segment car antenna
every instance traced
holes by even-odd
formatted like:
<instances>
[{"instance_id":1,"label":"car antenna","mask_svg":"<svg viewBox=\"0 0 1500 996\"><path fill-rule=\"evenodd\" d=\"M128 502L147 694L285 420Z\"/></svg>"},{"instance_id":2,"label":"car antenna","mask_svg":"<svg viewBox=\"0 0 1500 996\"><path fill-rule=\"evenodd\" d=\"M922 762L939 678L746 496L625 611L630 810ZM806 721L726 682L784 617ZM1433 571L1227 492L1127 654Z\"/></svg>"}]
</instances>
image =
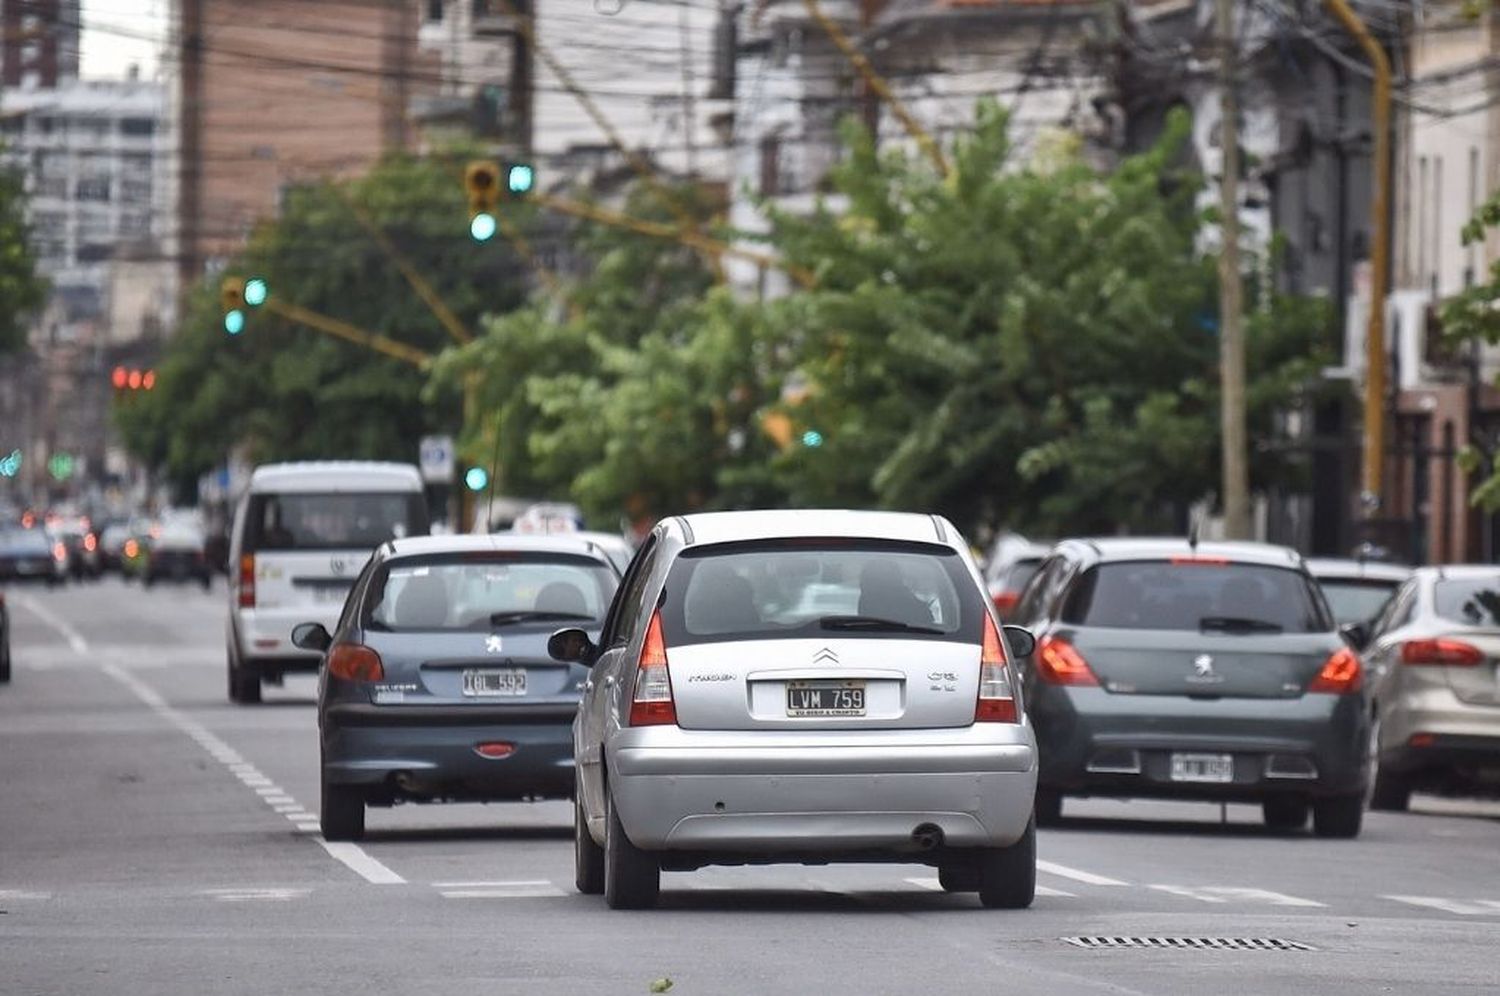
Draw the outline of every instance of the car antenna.
<instances>
[{"instance_id":1,"label":"car antenna","mask_svg":"<svg viewBox=\"0 0 1500 996\"><path fill-rule=\"evenodd\" d=\"M1196 553L1199 542L1199 536L1200 520L1198 516L1194 515L1190 517L1187 541L1191 551Z\"/></svg>"}]
</instances>

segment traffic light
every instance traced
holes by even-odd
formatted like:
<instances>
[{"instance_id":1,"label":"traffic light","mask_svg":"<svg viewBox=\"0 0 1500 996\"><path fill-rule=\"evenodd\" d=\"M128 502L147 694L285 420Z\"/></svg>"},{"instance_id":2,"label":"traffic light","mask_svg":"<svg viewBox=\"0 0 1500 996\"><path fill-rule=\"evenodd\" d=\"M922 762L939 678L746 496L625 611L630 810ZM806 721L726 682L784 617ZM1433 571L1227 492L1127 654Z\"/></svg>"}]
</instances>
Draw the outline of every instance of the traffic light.
<instances>
[{"instance_id":1,"label":"traffic light","mask_svg":"<svg viewBox=\"0 0 1500 996\"><path fill-rule=\"evenodd\" d=\"M808 429L802 434L801 439L803 446L809 448L816 448L821 446L823 442L823 435L818 431L814 429Z\"/></svg>"},{"instance_id":2,"label":"traffic light","mask_svg":"<svg viewBox=\"0 0 1500 996\"><path fill-rule=\"evenodd\" d=\"M510 199L518 199L523 198L531 193L535 186L535 168L531 163L521 162L508 162L504 164L505 192Z\"/></svg>"},{"instance_id":3,"label":"traffic light","mask_svg":"<svg viewBox=\"0 0 1500 996\"><path fill-rule=\"evenodd\" d=\"M0 459L0 477L13 478L19 474L23 460L22 452L18 449L13 449L11 453Z\"/></svg>"},{"instance_id":4,"label":"traffic light","mask_svg":"<svg viewBox=\"0 0 1500 996\"><path fill-rule=\"evenodd\" d=\"M246 305L245 292L245 281L237 277L225 277L221 283L221 303L223 314L223 328L229 335L238 335L243 331L246 320L244 309Z\"/></svg>"},{"instance_id":5,"label":"traffic light","mask_svg":"<svg viewBox=\"0 0 1500 996\"><path fill-rule=\"evenodd\" d=\"M242 295L245 305L252 307L258 307L264 304L269 294L269 286L267 280L261 277L252 277L244 282Z\"/></svg>"},{"instance_id":6,"label":"traffic light","mask_svg":"<svg viewBox=\"0 0 1500 996\"><path fill-rule=\"evenodd\" d=\"M475 492L483 491L489 483L489 473L482 467L474 466L467 471L464 478L465 484L468 489Z\"/></svg>"},{"instance_id":7,"label":"traffic light","mask_svg":"<svg viewBox=\"0 0 1500 996\"><path fill-rule=\"evenodd\" d=\"M111 383L117 391L153 390L156 383L157 376L152 369L139 369L116 366L111 373Z\"/></svg>"},{"instance_id":8,"label":"traffic light","mask_svg":"<svg viewBox=\"0 0 1500 996\"><path fill-rule=\"evenodd\" d=\"M74 455L64 452L60 452L52 455L48 461L47 468L50 475L59 482L64 481L72 477L76 468L76 461Z\"/></svg>"},{"instance_id":9,"label":"traffic light","mask_svg":"<svg viewBox=\"0 0 1500 996\"><path fill-rule=\"evenodd\" d=\"M471 220L470 232L475 241L484 242L494 236L497 226L495 215L500 195L500 169L494 162L476 160L469 163L465 169L464 182Z\"/></svg>"}]
</instances>

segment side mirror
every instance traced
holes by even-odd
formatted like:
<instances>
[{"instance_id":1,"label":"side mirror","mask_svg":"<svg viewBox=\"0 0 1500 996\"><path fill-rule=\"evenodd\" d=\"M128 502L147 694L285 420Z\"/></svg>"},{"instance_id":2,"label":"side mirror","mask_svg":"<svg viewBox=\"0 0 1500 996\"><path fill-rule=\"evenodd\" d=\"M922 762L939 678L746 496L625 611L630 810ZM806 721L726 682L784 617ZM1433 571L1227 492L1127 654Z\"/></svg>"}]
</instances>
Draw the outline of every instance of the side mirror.
<instances>
[{"instance_id":1,"label":"side mirror","mask_svg":"<svg viewBox=\"0 0 1500 996\"><path fill-rule=\"evenodd\" d=\"M547 646L549 656L554 660L591 666L597 657L598 649L592 642L587 633L581 628L572 627L558 630L550 636Z\"/></svg>"},{"instance_id":2,"label":"side mirror","mask_svg":"<svg viewBox=\"0 0 1500 996\"><path fill-rule=\"evenodd\" d=\"M326 652L332 644L332 637L321 623L309 623L298 624L293 628L291 638L292 643L299 648L320 653Z\"/></svg>"},{"instance_id":3,"label":"side mirror","mask_svg":"<svg viewBox=\"0 0 1500 996\"><path fill-rule=\"evenodd\" d=\"M1029 629L1016 625L1004 625L1001 630L1007 646L1009 658L1013 660L1030 657L1036 648L1036 639Z\"/></svg>"},{"instance_id":4,"label":"side mirror","mask_svg":"<svg viewBox=\"0 0 1500 996\"><path fill-rule=\"evenodd\" d=\"M1370 627L1367 622L1346 623L1339 627L1339 632L1354 649L1361 650L1368 644L1370 637Z\"/></svg>"}]
</instances>

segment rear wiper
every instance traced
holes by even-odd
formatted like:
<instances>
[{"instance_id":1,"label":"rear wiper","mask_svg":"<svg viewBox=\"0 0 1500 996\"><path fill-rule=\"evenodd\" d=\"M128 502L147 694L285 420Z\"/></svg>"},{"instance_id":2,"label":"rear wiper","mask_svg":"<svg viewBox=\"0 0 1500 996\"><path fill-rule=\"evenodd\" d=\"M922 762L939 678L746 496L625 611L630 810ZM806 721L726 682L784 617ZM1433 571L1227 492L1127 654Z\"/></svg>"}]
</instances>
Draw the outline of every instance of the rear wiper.
<instances>
[{"instance_id":1,"label":"rear wiper","mask_svg":"<svg viewBox=\"0 0 1500 996\"><path fill-rule=\"evenodd\" d=\"M822 617L817 621L824 629L905 632L938 635L942 635L944 631L936 628L913 625L899 621L876 617L856 615L832 615Z\"/></svg>"},{"instance_id":2,"label":"rear wiper","mask_svg":"<svg viewBox=\"0 0 1500 996\"><path fill-rule=\"evenodd\" d=\"M1232 632L1282 632L1284 627L1279 624L1264 620L1243 617L1221 616L1210 616L1199 619L1199 627L1203 630L1220 630Z\"/></svg>"},{"instance_id":3,"label":"rear wiper","mask_svg":"<svg viewBox=\"0 0 1500 996\"><path fill-rule=\"evenodd\" d=\"M490 617L490 625L498 627L533 621L593 621L593 615L556 611L517 610L493 613Z\"/></svg>"}]
</instances>

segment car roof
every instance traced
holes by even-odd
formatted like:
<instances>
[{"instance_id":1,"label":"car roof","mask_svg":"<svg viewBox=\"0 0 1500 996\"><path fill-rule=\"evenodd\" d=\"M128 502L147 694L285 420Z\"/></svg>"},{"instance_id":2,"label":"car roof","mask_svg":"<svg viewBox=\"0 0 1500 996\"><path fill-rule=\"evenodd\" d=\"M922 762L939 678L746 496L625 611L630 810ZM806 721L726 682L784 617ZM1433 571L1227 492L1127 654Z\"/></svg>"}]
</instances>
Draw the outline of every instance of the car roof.
<instances>
[{"instance_id":1,"label":"car roof","mask_svg":"<svg viewBox=\"0 0 1500 996\"><path fill-rule=\"evenodd\" d=\"M420 536L391 540L386 545L387 557L422 556L436 554L474 552L545 552L589 555L608 563L608 558L597 545L571 534L456 534L440 536Z\"/></svg>"},{"instance_id":2,"label":"car roof","mask_svg":"<svg viewBox=\"0 0 1500 996\"><path fill-rule=\"evenodd\" d=\"M1500 565L1460 564L1458 565L1440 565L1419 567L1414 570L1413 575L1425 581L1440 580L1478 580L1493 579L1500 575Z\"/></svg>"},{"instance_id":3,"label":"car roof","mask_svg":"<svg viewBox=\"0 0 1500 996\"><path fill-rule=\"evenodd\" d=\"M1305 563L1310 573L1317 579L1340 579L1351 580L1364 579L1400 582L1411 576L1413 570L1410 566L1376 561L1336 558L1309 558Z\"/></svg>"},{"instance_id":4,"label":"car roof","mask_svg":"<svg viewBox=\"0 0 1500 996\"><path fill-rule=\"evenodd\" d=\"M1205 541L1192 545L1183 537L1106 537L1100 538L1064 541L1060 546L1081 544L1099 560L1108 561L1149 560L1176 557L1226 558L1232 562L1294 567L1302 565L1302 557L1292 548L1272 544L1242 541Z\"/></svg>"},{"instance_id":5,"label":"car roof","mask_svg":"<svg viewBox=\"0 0 1500 996\"><path fill-rule=\"evenodd\" d=\"M402 463L374 461L303 461L262 465L253 472L249 489L252 493L275 492L328 492L385 490L405 492L420 492L422 488L421 478L415 466Z\"/></svg>"},{"instance_id":6,"label":"car roof","mask_svg":"<svg viewBox=\"0 0 1500 996\"><path fill-rule=\"evenodd\" d=\"M700 513L678 517L675 521L681 524L687 544L694 546L745 541L805 538L853 538L942 544L951 546L962 543L956 531L940 517L927 514L872 511L809 509L758 510Z\"/></svg>"}]
</instances>

